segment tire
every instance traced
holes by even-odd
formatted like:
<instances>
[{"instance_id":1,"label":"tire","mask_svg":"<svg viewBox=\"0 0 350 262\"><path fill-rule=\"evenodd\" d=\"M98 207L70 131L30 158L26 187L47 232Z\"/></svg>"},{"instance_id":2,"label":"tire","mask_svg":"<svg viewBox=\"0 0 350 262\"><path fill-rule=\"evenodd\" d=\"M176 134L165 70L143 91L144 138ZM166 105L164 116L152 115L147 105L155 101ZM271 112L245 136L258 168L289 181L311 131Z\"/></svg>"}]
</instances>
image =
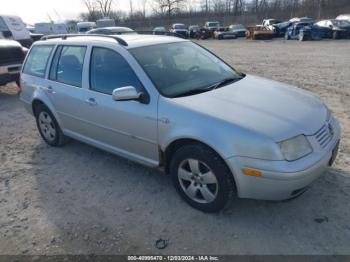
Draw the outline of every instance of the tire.
<instances>
[{"instance_id":1,"label":"tire","mask_svg":"<svg viewBox=\"0 0 350 262\"><path fill-rule=\"evenodd\" d=\"M298 35L299 39L299 41L304 41L305 39L304 33L299 33L299 37Z\"/></svg>"},{"instance_id":2,"label":"tire","mask_svg":"<svg viewBox=\"0 0 350 262\"><path fill-rule=\"evenodd\" d=\"M334 39L338 39L339 37L339 33L336 31L335 30L332 34L332 38Z\"/></svg>"},{"instance_id":3,"label":"tire","mask_svg":"<svg viewBox=\"0 0 350 262\"><path fill-rule=\"evenodd\" d=\"M175 152L171 160L170 167L170 172L175 188L182 198L192 207L205 212L218 212L224 208L233 194L235 186L233 176L223 160L212 150L205 146L200 144L191 144L180 148Z\"/></svg>"},{"instance_id":4,"label":"tire","mask_svg":"<svg viewBox=\"0 0 350 262\"><path fill-rule=\"evenodd\" d=\"M41 104L35 107L35 115L37 126L38 129L41 136L47 144L51 146L58 147L64 145L66 138L63 133L57 121L51 112L45 105Z\"/></svg>"},{"instance_id":5,"label":"tire","mask_svg":"<svg viewBox=\"0 0 350 262\"><path fill-rule=\"evenodd\" d=\"M284 37L286 41L287 40L290 40L290 36L289 36L288 32L286 32Z\"/></svg>"}]
</instances>

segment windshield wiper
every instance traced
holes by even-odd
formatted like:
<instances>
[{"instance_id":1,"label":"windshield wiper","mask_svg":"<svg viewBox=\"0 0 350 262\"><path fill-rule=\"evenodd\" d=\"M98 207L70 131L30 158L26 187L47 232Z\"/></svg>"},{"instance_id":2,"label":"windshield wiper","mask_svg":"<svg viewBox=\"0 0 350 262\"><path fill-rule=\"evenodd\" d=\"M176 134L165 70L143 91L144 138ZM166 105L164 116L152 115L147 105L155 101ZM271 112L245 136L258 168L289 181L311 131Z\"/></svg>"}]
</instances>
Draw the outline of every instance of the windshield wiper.
<instances>
[{"instance_id":1,"label":"windshield wiper","mask_svg":"<svg viewBox=\"0 0 350 262\"><path fill-rule=\"evenodd\" d=\"M241 77L237 77L233 78L234 77L227 78L223 80L209 86L204 88L190 90L183 93L179 94L173 97L181 97L186 96L193 95L209 91L214 90L227 84L235 82L243 78L245 76L239 76Z\"/></svg>"},{"instance_id":2,"label":"windshield wiper","mask_svg":"<svg viewBox=\"0 0 350 262\"><path fill-rule=\"evenodd\" d=\"M231 83L235 82L243 78L244 77L238 77L234 78L230 77L232 78L227 78L216 83L207 87L208 90L214 90L218 88L228 84Z\"/></svg>"},{"instance_id":3,"label":"windshield wiper","mask_svg":"<svg viewBox=\"0 0 350 262\"><path fill-rule=\"evenodd\" d=\"M202 88L200 89L195 89L184 92L174 96L174 98L186 96L193 95L201 93L208 91L210 91L206 88L204 89Z\"/></svg>"}]
</instances>

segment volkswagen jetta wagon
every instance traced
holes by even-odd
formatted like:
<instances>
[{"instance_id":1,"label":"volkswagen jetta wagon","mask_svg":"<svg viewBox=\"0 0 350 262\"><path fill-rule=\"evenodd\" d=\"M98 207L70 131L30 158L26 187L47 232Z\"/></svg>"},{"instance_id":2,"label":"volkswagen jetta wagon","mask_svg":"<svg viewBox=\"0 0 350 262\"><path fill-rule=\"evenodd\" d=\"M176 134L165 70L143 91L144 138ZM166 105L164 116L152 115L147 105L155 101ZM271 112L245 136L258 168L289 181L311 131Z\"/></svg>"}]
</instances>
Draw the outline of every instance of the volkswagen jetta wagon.
<instances>
[{"instance_id":1,"label":"volkswagen jetta wagon","mask_svg":"<svg viewBox=\"0 0 350 262\"><path fill-rule=\"evenodd\" d=\"M52 146L62 146L67 136L113 153L152 167L162 168L165 172L171 174L175 187L183 199L193 207L206 212L213 212L222 209L228 201L230 196L235 194L241 198L281 200L298 196L333 163L336 156L340 138L340 126L322 101L310 93L288 85L258 77L240 73L208 50L188 40L165 36L126 35L120 36L67 36L48 37L33 44L23 66L21 77L21 99L28 110L35 116L38 129L45 142Z\"/></svg>"}]
</instances>

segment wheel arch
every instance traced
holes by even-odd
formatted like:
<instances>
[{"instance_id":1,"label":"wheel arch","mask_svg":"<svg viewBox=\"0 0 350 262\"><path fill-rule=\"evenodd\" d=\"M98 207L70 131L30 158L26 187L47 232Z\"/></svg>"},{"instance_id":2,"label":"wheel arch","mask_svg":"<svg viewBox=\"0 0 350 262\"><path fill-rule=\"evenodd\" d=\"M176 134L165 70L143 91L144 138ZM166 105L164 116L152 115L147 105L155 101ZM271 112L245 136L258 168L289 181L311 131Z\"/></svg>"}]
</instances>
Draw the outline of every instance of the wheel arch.
<instances>
[{"instance_id":1,"label":"wheel arch","mask_svg":"<svg viewBox=\"0 0 350 262\"><path fill-rule=\"evenodd\" d=\"M36 116L36 109L39 105L43 105L43 106L47 107L54 116L56 120L60 127L62 127L61 124L60 120L55 110L53 110L53 106L50 102L39 98L37 97L33 99L31 104L33 115Z\"/></svg>"},{"instance_id":2,"label":"wheel arch","mask_svg":"<svg viewBox=\"0 0 350 262\"><path fill-rule=\"evenodd\" d=\"M197 139L191 138L177 138L168 144L162 152L161 150L161 163L163 164L165 172L169 174L169 169L171 160L174 153L180 148L187 145L194 144L199 144L204 146L208 148L217 154L222 160L226 165L228 169L230 169L227 165L227 164L224 157L214 148L206 143Z\"/></svg>"}]
</instances>

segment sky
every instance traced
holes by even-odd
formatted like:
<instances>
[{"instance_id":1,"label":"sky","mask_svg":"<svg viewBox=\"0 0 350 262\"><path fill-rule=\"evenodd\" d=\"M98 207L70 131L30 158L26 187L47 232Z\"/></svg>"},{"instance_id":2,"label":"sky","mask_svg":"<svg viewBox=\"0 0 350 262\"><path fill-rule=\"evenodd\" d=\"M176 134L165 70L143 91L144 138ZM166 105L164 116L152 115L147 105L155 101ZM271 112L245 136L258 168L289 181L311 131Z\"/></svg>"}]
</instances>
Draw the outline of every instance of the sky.
<instances>
[{"instance_id":1,"label":"sky","mask_svg":"<svg viewBox=\"0 0 350 262\"><path fill-rule=\"evenodd\" d=\"M56 22L63 21L67 19L77 19L80 13L87 11L81 0L0 0L0 14L12 15L16 15L21 17L24 22L32 25L37 22L47 22L50 20L49 17ZM114 9L129 11L129 0L116 0L114 5ZM135 4L136 4L137 0L134 0Z\"/></svg>"}]
</instances>

